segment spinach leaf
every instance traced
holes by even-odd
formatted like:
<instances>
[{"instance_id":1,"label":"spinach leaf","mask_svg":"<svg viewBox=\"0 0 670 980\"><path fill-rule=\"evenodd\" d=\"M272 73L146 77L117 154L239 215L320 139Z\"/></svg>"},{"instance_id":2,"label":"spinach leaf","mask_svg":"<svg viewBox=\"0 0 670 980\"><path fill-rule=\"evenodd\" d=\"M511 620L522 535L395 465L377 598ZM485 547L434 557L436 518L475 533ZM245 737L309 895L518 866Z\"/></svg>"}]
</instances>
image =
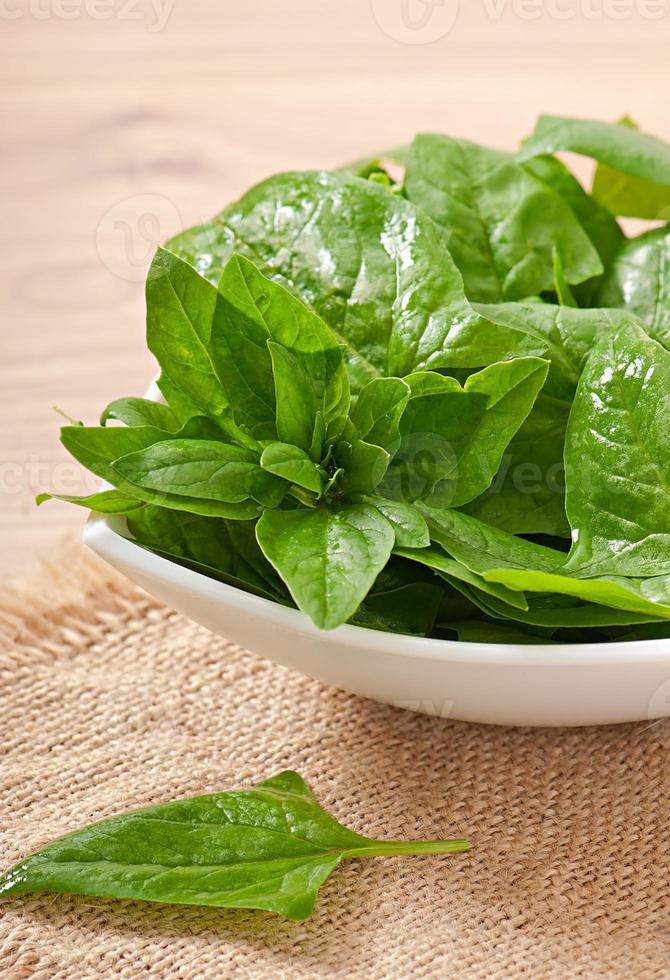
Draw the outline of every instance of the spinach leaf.
<instances>
[{"instance_id":1,"label":"spinach leaf","mask_svg":"<svg viewBox=\"0 0 670 980\"><path fill-rule=\"evenodd\" d=\"M351 617L362 602L378 574L389 559L395 538L393 526L376 508L368 504L336 504L317 508L288 511L265 510L257 525L256 534L261 549L287 585L298 606L322 629L332 629Z\"/></svg>"},{"instance_id":2,"label":"spinach leaf","mask_svg":"<svg viewBox=\"0 0 670 980\"><path fill-rule=\"evenodd\" d=\"M469 849L465 840L407 842L375 840L350 831L326 814L300 776L287 770L251 788L184 799L122 814L96 823L61 838L20 862L0 879L0 894L17 895L37 890L203 906L265 909L299 921L311 914L320 887L342 859L405 854L453 853Z\"/></svg>"},{"instance_id":3,"label":"spinach leaf","mask_svg":"<svg viewBox=\"0 0 670 980\"><path fill-rule=\"evenodd\" d=\"M321 496L324 488L324 482L322 473L306 452L294 445L278 442L274 442L267 445L263 451L260 461L262 468L289 482Z\"/></svg>"},{"instance_id":4,"label":"spinach leaf","mask_svg":"<svg viewBox=\"0 0 670 980\"><path fill-rule=\"evenodd\" d=\"M541 154L550 154L560 151L570 151L593 158L608 167L610 172L605 179L601 176L594 186L594 196L614 213L640 217L657 218L662 216L662 211L670 205L670 145L636 129L626 119L623 124L549 116L540 116L533 133L523 145L518 155L518 160L525 161ZM640 184L636 194L626 193L627 181L621 177L637 178L656 185L640 193Z\"/></svg>"},{"instance_id":5,"label":"spinach leaf","mask_svg":"<svg viewBox=\"0 0 670 980\"><path fill-rule=\"evenodd\" d=\"M38 506L48 500L55 499L78 505L99 513L112 514L125 514L144 506L142 501L118 490L107 490L80 497L75 496L41 493L35 498Z\"/></svg>"},{"instance_id":6,"label":"spinach leaf","mask_svg":"<svg viewBox=\"0 0 670 980\"><path fill-rule=\"evenodd\" d=\"M548 155L539 155L523 163L524 168L553 189L569 206L597 250L606 271L624 238L622 230L609 210L593 196L587 193L579 182L558 158ZM576 291L582 295L584 286L580 286Z\"/></svg>"},{"instance_id":7,"label":"spinach leaf","mask_svg":"<svg viewBox=\"0 0 670 980\"><path fill-rule=\"evenodd\" d=\"M148 505L129 514L127 519L128 529L137 542L164 556L207 569L209 574L256 593L283 601L288 594L282 582L261 551L255 536L255 526L252 522L228 520L175 511L171 509Z\"/></svg>"},{"instance_id":8,"label":"spinach leaf","mask_svg":"<svg viewBox=\"0 0 670 980\"><path fill-rule=\"evenodd\" d=\"M565 569L582 577L614 575L647 577L670 573L670 427L667 422L670 386L670 353L648 337L640 327L630 324L601 339L588 358L571 410L566 439L566 507L575 543Z\"/></svg>"},{"instance_id":9,"label":"spinach leaf","mask_svg":"<svg viewBox=\"0 0 670 980\"><path fill-rule=\"evenodd\" d=\"M482 494L464 506L465 512L488 524L513 533L528 534L538 533L570 537L570 529L565 511L565 478L563 457L566 429L571 403L540 393L529 415L506 449L499 469L490 487Z\"/></svg>"},{"instance_id":10,"label":"spinach leaf","mask_svg":"<svg viewBox=\"0 0 670 980\"><path fill-rule=\"evenodd\" d=\"M441 577L457 588L461 588L460 583L464 583L480 592L489 594L499 599L504 603L517 609L527 609L526 597L518 591L488 581L461 562L452 558L440 547L434 545L422 549L412 550L398 546L393 550L396 556L403 557L422 564L432 569ZM466 594L470 597L471 591L467 590Z\"/></svg>"},{"instance_id":11,"label":"spinach leaf","mask_svg":"<svg viewBox=\"0 0 670 980\"><path fill-rule=\"evenodd\" d=\"M281 174L260 184L206 225L174 237L168 247L216 284L233 251L247 256L267 275L285 285L320 315L343 343L354 392L378 375L402 376L427 365L432 355L440 351L447 335L479 320L466 301L461 277L446 246L440 229L425 213L406 200L369 181L343 173L309 172Z\"/></svg>"},{"instance_id":12,"label":"spinach leaf","mask_svg":"<svg viewBox=\"0 0 670 980\"><path fill-rule=\"evenodd\" d=\"M186 263L166 249L159 248L149 271L146 287L147 319L147 344L159 363L162 373L159 385L171 406L173 401L178 402L182 418L189 415L194 408L215 420L229 404L216 372L210 350L211 329L217 294L216 289Z\"/></svg>"},{"instance_id":13,"label":"spinach leaf","mask_svg":"<svg viewBox=\"0 0 670 980\"><path fill-rule=\"evenodd\" d=\"M110 420L120 421L128 426L153 426L168 432L176 432L180 427L179 420L168 406L155 401L141 398L121 398L110 403L101 415L100 425L104 426Z\"/></svg>"},{"instance_id":14,"label":"spinach leaf","mask_svg":"<svg viewBox=\"0 0 670 980\"><path fill-rule=\"evenodd\" d=\"M142 450L123 455L112 464L113 472L134 486L159 493L198 498L232 504L239 503L251 499L267 506L278 506L287 491L285 482L263 470L250 451L219 441L175 439L155 443Z\"/></svg>"},{"instance_id":15,"label":"spinach leaf","mask_svg":"<svg viewBox=\"0 0 670 980\"><path fill-rule=\"evenodd\" d=\"M593 193L613 214L650 219L661 218L667 221L670 216L670 189L668 185L625 173L611 167L604 163L598 163L593 177ZM639 128L629 117L625 116L617 124L635 130Z\"/></svg>"},{"instance_id":16,"label":"spinach leaf","mask_svg":"<svg viewBox=\"0 0 670 980\"><path fill-rule=\"evenodd\" d=\"M395 449L400 438L399 423L412 391L406 382L397 378L375 378L362 388L350 413L350 419L359 437L367 442L387 450Z\"/></svg>"},{"instance_id":17,"label":"spinach leaf","mask_svg":"<svg viewBox=\"0 0 670 980\"><path fill-rule=\"evenodd\" d=\"M596 297L597 302L602 306L621 307L638 316L643 321L648 334L670 350L670 231L667 227L650 231L635 238L625 240L616 256L611 268L601 284Z\"/></svg>"},{"instance_id":18,"label":"spinach leaf","mask_svg":"<svg viewBox=\"0 0 670 980\"><path fill-rule=\"evenodd\" d=\"M549 637L528 632L519 626L512 626L490 621L473 619L460 622L457 621L449 624L449 628L454 631L461 642L490 643L516 644L527 645L551 645L558 642Z\"/></svg>"},{"instance_id":19,"label":"spinach leaf","mask_svg":"<svg viewBox=\"0 0 670 980\"><path fill-rule=\"evenodd\" d=\"M415 548L421 549L426 548L430 545L430 540L428 528L424 518L413 506L401 502L385 499L377 495L363 499L365 503L369 503L378 509L394 528L395 534L395 543L397 547L410 549Z\"/></svg>"},{"instance_id":20,"label":"spinach leaf","mask_svg":"<svg viewBox=\"0 0 670 980\"><path fill-rule=\"evenodd\" d=\"M455 379L430 372L421 372L407 377L412 394L400 422L401 441L382 487L383 493L396 499L413 500L428 497L434 506L458 506L478 496L489 486L499 467L505 449L527 416L547 375L547 362L537 358L519 358L512 361L498 363L468 377L463 388Z\"/></svg>"},{"instance_id":21,"label":"spinach leaf","mask_svg":"<svg viewBox=\"0 0 670 980\"><path fill-rule=\"evenodd\" d=\"M300 361L295 370L300 372L302 393L292 404L292 410L300 410L304 401L312 416L319 408L327 426L347 415L350 395L346 369L337 339L319 317L277 283L271 281L242 256L234 254L224 269L219 285L211 338L212 357L232 408L236 422L261 438L276 438L276 413L278 408L285 429L290 412L276 396L278 368L273 372L271 350L279 360L278 344L288 351L283 358L295 365L296 358ZM308 436L298 444L309 451ZM282 372L278 383L284 383L287 374ZM293 441L280 433L281 441Z\"/></svg>"},{"instance_id":22,"label":"spinach leaf","mask_svg":"<svg viewBox=\"0 0 670 980\"><path fill-rule=\"evenodd\" d=\"M445 229L447 245L463 276L467 297L482 303L519 299L553 288L552 251L558 250L567 282L579 283L604 271L599 255L569 206L553 189L517 163L511 155L466 141L433 134L423 134L416 137L408 158L405 185L408 198L426 211Z\"/></svg>"},{"instance_id":23,"label":"spinach leaf","mask_svg":"<svg viewBox=\"0 0 670 980\"><path fill-rule=\"evenodd\" d=\"M419 582L384 592L370 593L353 616L351 623L383 631L425 636L429 634L433 628L438 609L442 600L443 590L435 585Z\"/></svg>"}]
</instances>

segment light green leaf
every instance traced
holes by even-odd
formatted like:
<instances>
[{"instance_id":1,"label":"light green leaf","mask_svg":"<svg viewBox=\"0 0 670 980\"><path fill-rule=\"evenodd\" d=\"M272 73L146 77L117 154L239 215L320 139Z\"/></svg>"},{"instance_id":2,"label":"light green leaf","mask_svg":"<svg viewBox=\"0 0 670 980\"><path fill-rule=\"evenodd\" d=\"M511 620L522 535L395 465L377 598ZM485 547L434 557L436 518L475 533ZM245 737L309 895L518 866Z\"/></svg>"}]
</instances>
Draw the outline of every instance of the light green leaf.
<instances>
[{"instance_id":1,"label":"light green leaf","mask_svg":"<svg viewBox=\"0 0 670 980\"><path fill-rule=\"evenodd\" d=\"M623 124L549 116L540 116L533 133L523 145L517 158L524 161L541 154L569 151L591 157L626 178L638 178L658 186L651 188L637 185L637 194L626 193L628 180L614 180L615 174L601 175L594 185L594 196L614 213L649 218L662 218L664 209L670 206L670 145L635 129L627 119Z\"/></svg>"},{"instance_id":2,"label":"light green leaf","mask_svg":"<svg viewBox=\"0 0 670 980\"><path fill-rule=\"evenodd\" d=\"M122 814L96 823L61 838L17 864L0 879L0 894L14 896L37 890L159 902L219 907L265 909L299 921L311 914L319 888L342 859L405 854L452 853L469 849L466 840L405 842L376 840L351 832L325 813L297 772L284 771L252 788L184 799Z\"/></svg>"},{"instance_id":3,"label":"light green leaf","mask_svg":"<svg viewBox=\"0 0 670 980\"><path fill-rule=\"evenodd\" d=\"M179 420L168 406L155 401L139 398L128 397L118 399L109 404L100 417L100 425L104 426L108 420L122 421L126 426L137 426L148 425L170 432L175 432L180 426Z\"/></svg>"},{"instance_id":4,"label":"light green leaf","mask_svg":"<svg viewBox=\"0 0 670 980\"><path fill-rule=\"evenodd\" d=\"M365 501L378 509L394 528L396 547L410 549L416 548L420 549L428 547L430 543L428 527L422 515L411 505L374 495L366 498Z\"/></svg>"},{"instance_id":5,"label":"light green leaf","mask_svg":"<svg viewBox=\"0 0 670 980\"><path fill-rule=\"evenodd\" d=\"M99 513L114 514L125 514L131 511L144 506L142 501L118 490L107 490L80 497L75 496L41 493L35 498L38 506L48 500L59 500L78 505Z\"/></svg>"},{"instance_id":6,"label":"light green leaf","mask_svg":"<svg viewBox=\"0 0 670 980\"><path fill-rule=\"evenodd\" d=\"M262 467L269 472L291 483L320 495L323 489L323 480L319 469L306 453L294 445L279 442L269 444L263 451L260 462Z\"/></svg>"}]
</instances>

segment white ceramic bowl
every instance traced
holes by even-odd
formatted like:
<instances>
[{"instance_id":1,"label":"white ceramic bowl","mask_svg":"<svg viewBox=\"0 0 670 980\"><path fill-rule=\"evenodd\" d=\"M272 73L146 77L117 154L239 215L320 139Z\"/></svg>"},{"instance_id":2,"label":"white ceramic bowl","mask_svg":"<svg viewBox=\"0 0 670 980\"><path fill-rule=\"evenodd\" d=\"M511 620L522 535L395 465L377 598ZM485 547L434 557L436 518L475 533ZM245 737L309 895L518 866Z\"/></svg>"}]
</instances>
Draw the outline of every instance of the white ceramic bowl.
<instances>
[{"instance_id":1,"label":"white ceramic bowl","mask_svg":"<svg viewBox=\"0 0 670 980\"><path fill-rule=\"evenodd\" d=\"M410 637L346 625L329 632L318 631L305 614L239 590L153 554L124 537L124 521L92 515L83 534L87 545L144 589L208 629L282 665L338 687L389 704L452 719L508 725L570 726L650 720L670 716L670 639L607 644L537 645L484 644Z\"/></svg>"}]
</instances>

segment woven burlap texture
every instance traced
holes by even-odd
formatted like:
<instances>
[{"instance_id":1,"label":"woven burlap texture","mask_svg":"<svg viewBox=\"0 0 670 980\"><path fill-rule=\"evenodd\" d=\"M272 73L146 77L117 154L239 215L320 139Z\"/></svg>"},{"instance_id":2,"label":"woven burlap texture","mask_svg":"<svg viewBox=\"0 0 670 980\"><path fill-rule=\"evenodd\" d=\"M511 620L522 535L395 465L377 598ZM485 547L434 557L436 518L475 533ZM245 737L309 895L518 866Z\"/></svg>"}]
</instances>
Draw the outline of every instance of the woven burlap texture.
<instances>
[{"instance_id":1,"label":"woven burlap texture","mask_svg":"<svg viewBox=\"0 0 670 980\"><path fill-rule=\"evenodd\" d=\"M26 896L0 905L0 973L6 977L64 978L381 977L530 978L666 978L670 975L668 769L669 730L662 724L571 730L504 729L426 717L351 696L285 670L227 643L169 610L89 558L75 552L67 559L68 572L40 576L26 592L3 595L1 616L2 862L5 867L64 832L129 808L253 783L288 766L302 772L326 808L352 829L379 837L421 838L468 836L474 848L469 855L394 858L344 863L324 886L312 919L293 924L269 913L191 908L53 895Z\"/></svg>"}]
</instances>

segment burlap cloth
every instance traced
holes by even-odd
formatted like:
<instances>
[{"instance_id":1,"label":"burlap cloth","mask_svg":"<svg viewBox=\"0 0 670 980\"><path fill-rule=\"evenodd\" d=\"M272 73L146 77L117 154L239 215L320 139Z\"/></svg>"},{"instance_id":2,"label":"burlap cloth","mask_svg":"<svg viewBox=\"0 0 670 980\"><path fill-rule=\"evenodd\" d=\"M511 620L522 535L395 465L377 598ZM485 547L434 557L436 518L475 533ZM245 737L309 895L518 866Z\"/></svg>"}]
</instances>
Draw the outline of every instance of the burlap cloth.
<instances>
[{"instance_id":1,"label":"burlap cloth","mask_svg":"<svg viewBox=\"0 0 670 980\"><path fill-rule=\"evenodd\" d=\"M669 730L662 724L571 730L504 729L452 722L393 709L325 687L232 646L170 611L87 557L69 555L67 573L40 578L27 593L4 596L1 612L1 821L3 868L57 835L131 807L253 783L287 766L301 771L326 807L353 829L379 837L469 836L474 848L469 855L347 862L328 880L311 920L295 924L263 912L214 910L47 895L30 896L0 904L0 975L13 978L425 977L489 978L670 977L668 766Z\"/></svg>"}]
</instances>

